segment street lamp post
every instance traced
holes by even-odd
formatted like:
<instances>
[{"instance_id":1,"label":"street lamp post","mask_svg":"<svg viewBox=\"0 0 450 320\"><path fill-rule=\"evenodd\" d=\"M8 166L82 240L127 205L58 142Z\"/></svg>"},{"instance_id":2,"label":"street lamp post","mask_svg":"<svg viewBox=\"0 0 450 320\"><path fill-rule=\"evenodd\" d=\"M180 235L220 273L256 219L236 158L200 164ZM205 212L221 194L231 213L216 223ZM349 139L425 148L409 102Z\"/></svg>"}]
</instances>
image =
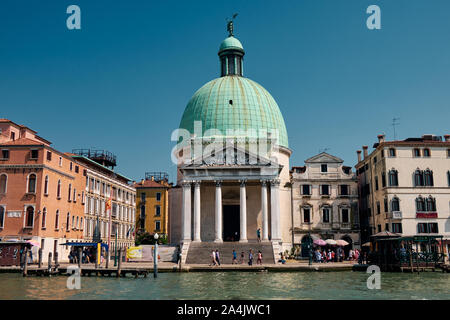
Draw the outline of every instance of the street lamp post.
<instances>
[{"instance_id":1,"label":"street lamp post","mask_svg":"<svg viewBox=\"0 0 450 320\"><path fill-rule=\"evenodd\" d=\"M157 250L158 248L158 240L159 236L156 232L154 236L155 241L154 250L154 256L153 254L154 260L154 278L157 278L157 274L158 254Z\"/></svg>"}]
</instances>

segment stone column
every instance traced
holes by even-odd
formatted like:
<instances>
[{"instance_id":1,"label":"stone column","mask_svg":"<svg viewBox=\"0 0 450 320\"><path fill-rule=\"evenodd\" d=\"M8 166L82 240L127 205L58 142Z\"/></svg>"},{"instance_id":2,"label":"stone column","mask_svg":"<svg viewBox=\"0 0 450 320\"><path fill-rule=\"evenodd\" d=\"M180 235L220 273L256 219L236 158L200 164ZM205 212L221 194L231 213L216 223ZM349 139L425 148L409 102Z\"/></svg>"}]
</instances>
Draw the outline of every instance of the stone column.
<instances>
[{"instance_id":1,"label":"stone column","mask_svg":"<svg viewBox=\"0 0 450 320\"><path fill-rule=\"evenodd\" d=\"M271 187L271 236L272 241L281 241L280 222L280 200L279 191L280 179L275 179L270 181Z\"/></svg>"},{"instance_id":2,"label":"stone column","mask_svg":"<svg viewBox=\"0 0 450 320\"><path fill-rule=\"evenodd\" d=\"M183 242L187 242L191 240L191 182L189 181L183 181L182 184L183 193L182 194L182 240Z\"/></svg>"},{"instance_id":3,"label":"stone column","mask_svg":"<svg viewBox=\"0 0 450 320\"><path fill-rule=\"evenodd\" d=\"M199 242L201 241L200 232L201 210L200 185L200 181L196 181L195 183L194 196L194 241Z\"/></svg>"},{"instance_id":4,"label":"stone column","mask_svg":"<svg viewBox=\"0 0 450 320\"><path fill-rule=\"evenodd\" d=\"M215 238L214 242L222 242L222 194L221 187L222 181L218 180L220 181L215 181L216 185L215 200Z\"/></svg>"},{"instance_id":5,"label":"stone column","mask_svg":"<svg viewBox=\"0 0 450 320\"><path fill-rule=\"evenodd\" d=\"M263 222L262 231L262 240L264 241L268 241L268 208L267 187L267 181L263 180L261 180L261 186L262 214L262 224Z\"/></svg>"},{"instance_id":6,"label":"stone column","mask_svg":"<svg viewBox=\"0 0 450 320\"><path fill-rule=\"evenodd\" d=\"M247 237L247 215L246 194L246 180L241 180L240 183L240 238L239 242L248 242Z\"/></svg>"}]
</instances>

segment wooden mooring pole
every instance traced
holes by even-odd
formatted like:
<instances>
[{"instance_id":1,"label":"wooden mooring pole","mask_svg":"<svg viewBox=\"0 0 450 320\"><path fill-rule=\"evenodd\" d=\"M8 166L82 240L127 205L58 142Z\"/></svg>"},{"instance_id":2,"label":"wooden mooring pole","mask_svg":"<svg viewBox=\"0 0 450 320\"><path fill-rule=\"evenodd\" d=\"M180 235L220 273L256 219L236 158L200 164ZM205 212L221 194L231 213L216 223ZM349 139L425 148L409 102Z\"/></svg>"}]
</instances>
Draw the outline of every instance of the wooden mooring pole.
<instances>
[{"instance_id":1,"label":"wooden mooring pole","mask_svg":"<svg viewBox=\"0 0 450 320\"><path fill-rule=\"evenodd\" d=\"M120 277L121 273L121 269L122 257L122 249L120 248L118 252L119 258L118 262L117 277Z\"/></svg>"},{"instance_id":2,"label":"wooden mooring pole","mask_svg":"<svg viewBox=\"0 0 450 320\"><path fill-rule=\"evenodd\" d=\"M25 248L24 251L24 256L23 273L23 277L26 277L27 276L28 262L28 248Z\"/></svg>"},{"instance_id":3,"label":"wooden mooring pole","mask_svg":"<svg viewBox=\"0 0 450 320\"><path fill-rule=\"evenodd\" d=\"M78 249L78 266L79 270L81 270L82 254L82 249L80 246Z\"/></svg>"},{"instance_id":4,"label":"wooden mooring pole","mask_svg":"<svg viewBox=\"0 0 450 320\"><path fill-rule=\"evenodd\" d=\"M42 248L39 248L38 253L38 268L40 269L42 265Z\"/></svg>"},{"instance_id":5,"label":"wooden mooring pole","mask_svg":"<svg viewBox=\"0 0 450 320\"><path fill-rule=\"evenodd\" d=\"M48 259L48 271L49 275L51 274L52 266L52 252L49 252Z\"/></svg>"}]
</instances>

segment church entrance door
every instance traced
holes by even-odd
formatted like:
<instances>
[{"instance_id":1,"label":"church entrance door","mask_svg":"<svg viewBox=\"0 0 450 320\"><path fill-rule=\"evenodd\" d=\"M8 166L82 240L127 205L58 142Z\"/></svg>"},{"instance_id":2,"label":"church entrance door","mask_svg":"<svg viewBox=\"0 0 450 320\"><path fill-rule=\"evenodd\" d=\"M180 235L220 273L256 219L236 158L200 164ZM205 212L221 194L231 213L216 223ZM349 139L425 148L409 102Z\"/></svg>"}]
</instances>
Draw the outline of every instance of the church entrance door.
<instances>
[{"instance_id":1,"label":"church entrance door","mask_svg":"<svg viewBox=\"0 0 450 320\"><path fill-rule=\"evenodd\" d=\"M239 241L240 233L240 205L223 205L223 241Z\"/></svg>"}]
</instances>

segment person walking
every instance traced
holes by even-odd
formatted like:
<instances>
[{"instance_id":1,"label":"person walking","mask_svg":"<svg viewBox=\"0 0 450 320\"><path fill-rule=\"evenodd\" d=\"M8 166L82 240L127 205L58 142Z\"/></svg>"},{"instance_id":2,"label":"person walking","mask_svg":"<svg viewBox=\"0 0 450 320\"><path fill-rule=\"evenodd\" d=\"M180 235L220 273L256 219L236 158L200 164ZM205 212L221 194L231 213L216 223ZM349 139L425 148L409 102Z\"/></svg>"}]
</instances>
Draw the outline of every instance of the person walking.
<instances>
[{"instance_id":1,"label":"person walking","mask_svg":"<svg viewBox=\"0 0 450 320\"><path fill-rule=\"evenodd\" d=\"M258 251L257 258L257 264L262 265L262 255L261 251Z\"/></svg>"},{"instance_id":2,"label":"person walking","mask_svg":"<svg viewBox=\"0 0 450 320\"><path fill-rule=\"evenodd\" d=\"M241 253L240 260L240 264L243 264L245 256L245 254L243 250Z\"/></svg>"},{"instance_id":3,"label":"person walking","mask_svg":"<svg viewBox=\"0 0 450 320\"><path fill-rule=\"evenodd\" d=\"M261 230L259 227L257 230L257 236L258 242L261 242Z\"/></svg>"},{"instance_id":4,"label":"person walking","mask_svg":"<svg viewBox=\"0 0 450 320\"><path fill-rule=\"evenodd\" d=\"M248 264L251 266L252 266L253 260L253 256L252 249L250 249L249 254L249 260Z\"/></svg>"},{"instance_id":5,"label":"person walking","mask_svg":"<svg viewBox=\"0 0 450 320\"><path fill-rule=\"evenodd\" d=\"M220 250L216 249L216 253L215 256L217 264L220 266L220 258L219 251Z\"/></svg>"},{"instance_id":6,"label":"person walking","mask_svg":"<svg viewBox=\"0 0 450 320\"><path fill-rule=\"evenodd\" d=\"M210 266L215 266L216 264L216 257L215 252L213 249L210 255L211 261Z\"/></svg>"},{"instance_id":7,"label":"person walking","mask_svg":"<svg viewBox=\"0 0 450 320\"><path fill-rule=\"evenodd\" d=\"M232 264L237 264L237 254L235 250L236 249L233 249L232 254Z\"/></svg>"}]
</instances>

